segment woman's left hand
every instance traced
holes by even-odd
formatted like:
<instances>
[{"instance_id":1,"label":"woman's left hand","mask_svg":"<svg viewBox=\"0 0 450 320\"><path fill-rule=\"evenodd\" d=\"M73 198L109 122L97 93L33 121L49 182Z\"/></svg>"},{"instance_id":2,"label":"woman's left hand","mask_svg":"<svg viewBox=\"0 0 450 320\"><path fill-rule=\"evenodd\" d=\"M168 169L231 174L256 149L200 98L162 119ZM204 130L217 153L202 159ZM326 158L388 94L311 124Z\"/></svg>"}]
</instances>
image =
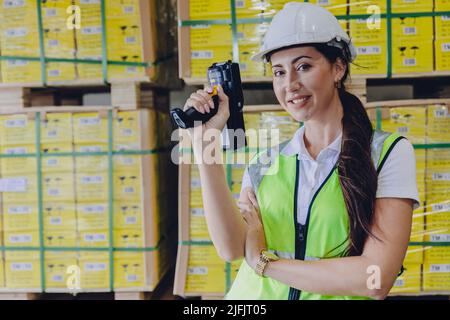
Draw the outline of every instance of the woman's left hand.
<instances>
[{"instance_id":1,"label":"woman's left hand","mask_svg":"<svg viewBox=\"0 0 450 320\"><path fill-rule=\"evenodd\" d=\"M264 230L258 204L252 202L256 201L256 198L252 199L250 197L250 202L239 202L238 206L241 212L246 223L245 259L247 263L251 268L255 269L256 265L258 261L262 250L267 250L266 240L265 237Z\"/></svg>"}]
</instances>

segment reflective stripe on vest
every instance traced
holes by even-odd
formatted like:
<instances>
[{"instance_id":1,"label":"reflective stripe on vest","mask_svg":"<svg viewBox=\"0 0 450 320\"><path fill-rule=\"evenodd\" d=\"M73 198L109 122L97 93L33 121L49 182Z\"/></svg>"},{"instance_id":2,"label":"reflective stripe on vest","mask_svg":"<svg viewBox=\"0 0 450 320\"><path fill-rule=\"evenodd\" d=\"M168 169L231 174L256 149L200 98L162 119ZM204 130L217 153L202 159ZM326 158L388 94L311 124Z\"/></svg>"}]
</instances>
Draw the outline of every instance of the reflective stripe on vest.
<instances>
[{"instance_id":1,"label":"reflective stripe on vest","mask_svg":"<svg viewBox=\"0 0 450 320\"><path fill-rule=\"evenodd\" d=\"M279 151L285 146L285 142L276 149L267 150L265 154L259 154L249 166L249 174L258 199L268 248L283 259L316 260L342 256L348 243L349 227L348 215L336 167L335 166L314 195L309 206L306 224L303 226L297 223L297 201L298 173L299 161L297 155L289 156L282 155ZM294 300L315 299L370 299L366 297L336 296L328 296L297 290L269 277L260 277L248 265L244 260L241 265L239 271L226 299L274 299L281 300L290 299ZM397 142L403 138L397 134L391 134L375 130L370 153L378 173L390 152ZM264 157L264 161L258 161Z\"/></svg>"}]
</instances>

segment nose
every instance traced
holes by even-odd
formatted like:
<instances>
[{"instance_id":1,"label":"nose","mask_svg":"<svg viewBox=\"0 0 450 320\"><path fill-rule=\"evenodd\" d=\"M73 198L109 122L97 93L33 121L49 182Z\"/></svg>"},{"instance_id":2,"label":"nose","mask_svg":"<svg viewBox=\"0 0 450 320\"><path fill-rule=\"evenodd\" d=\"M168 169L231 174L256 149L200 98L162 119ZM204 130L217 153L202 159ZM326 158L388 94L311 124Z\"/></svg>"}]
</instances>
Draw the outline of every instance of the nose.
<instances>
[{"instance_id":1,"label":"nose","mask_svg":"<svg viewBox=\"0 0 450 320\"><path fill-rule=\"evenodd\" d=\"M300 89L301 87L301 80L297 72L293 71L289 71L287 74L286 78L285 78L287 82L286 85L286 92L294 92Z\"/></svg>"}]
</instances>

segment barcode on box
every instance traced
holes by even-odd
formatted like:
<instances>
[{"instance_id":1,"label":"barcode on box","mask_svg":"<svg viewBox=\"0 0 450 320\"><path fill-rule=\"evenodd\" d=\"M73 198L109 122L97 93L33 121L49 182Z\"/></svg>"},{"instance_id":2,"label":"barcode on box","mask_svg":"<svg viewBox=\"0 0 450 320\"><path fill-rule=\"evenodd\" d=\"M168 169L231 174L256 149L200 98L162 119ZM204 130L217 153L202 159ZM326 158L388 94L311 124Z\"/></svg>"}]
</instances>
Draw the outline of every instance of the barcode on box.
<instances>
[{"instance_id":1,"label":"barcode on box","mask_svg":"<svg viewBox=\"0 0 450 320\"><path fill-rule=\"evenodd\" d=\"M200 179L192 179L191 182L191 188L200 188L201 186L201 184Z\"/></svg>"},{"instance_id":2,"label":"barcode on box","mask_svg":"<svg viewBox=\"0 0 450 320\"><path fill-rule=\"evenodd\" d=\"M5 122L5 126L9 128L18 127L25 127L27 124L27 120L25 119L16 119L12 120L6 120Z\"/></svg>"},{"instance_id":3,"label":"barcode on box","mask_svg":"<svg viewBox=\"0 0 450 320\"><path fill-rule=\"evenodd\" d=\"M316 2L320 5L324 5L322 6L329 5L329 0L318 0L318 2Z\"/></svg>"},{"instance_id":4,"label":"barcode on box","mask_svg":"<svg viewBox=\"0 0 450 320\"><path fill-rule=\"evenodd\" d=\"M56 131L58 130L49 130L47 133L47 137L56 137L58 132Z\"/></svg>"},{"instance_id":5,"label":"barcode on box","mask_svg":"<svg viewBox=\"0 0 450 320\"><path fill-rule=\"evenodd\" d=\"M25 4L25 0L8 0L3 2L3 6L4 8L8 8L23 7Z\"/></svg>"},{"instance_id":6,"label":"barcode on box","mask_svg":"<svg viewBox=\"0 0 450 320\"><path fill-rule=\"evenodd\" d=\"M80 0L80 3L83 4L100 4L100 1L102 0Z\"/></svg>"},{"instance_id":7,"label":"barcode on box","mask_svg":"<svg viewBox=\"0 0 450 320\"><path fill-rule=\"evenodd\" d=\"M193 50L191 53L191 59L212 59L214 56L212 51L206 50Z\"/></svg>"},{"instance_id":8,"label":"barcode on box","mask_svg":"<svg viewBox=\"0 0 450 320\"><path fill-rule=\"evenodd\" d=\"M82 177L81 182L84 184L98 184L103 182L103 177L101 176L84 176L86 177Z\"/></svg>"},{"instance_id":9,"label":"barcode on box","mask_svg":"<svg viewBox=\"0 0 450 320\"><path fill-rule=\"evenodd\" d=\"M62 72L58 69L51 69L53 70L48 70L48 76L51 77L59 77L61 73Z\"/></svg>"},{"instance_id":10,"label":"barcode on box","mask_svg":"<svg viewBox=\"0 0 450 320\"><path fill-rule=\"evenodd\" d=\"M5 151L5 153L10 155L15 154L23 154L27 153L27 149L23 147L20 147L16 148L7 148Z\"/></svg>"},{"instance_id":11,"label":"barcode on box","mask_svg":"<svg viewBox=\"0 0 450 320\"><path fill-rule=\"evenodd\" d=\"M122 136L129 137L129 136L133 136L134 130L130 128L125 128L127 129L123 129L122 132Z\"/></svg>"},{"instance_id":12,"label":"barcode on box","mask_svg":"<svg viewBox=\"0 0 450 320\"><path fill-rule=\"evenodd\" d=\"M10 206L12 207L8 207L8 213L11 214L29 214L32 212L32 208L29 206Z\"/></svg>"},{"instance_id":13,"label":"barcode on box","mask_svg":"<svg viewBox=\"0 0 450 320\"><path fill-rule=\"evenodd\" d=\"M135 36L128 36L130 37L126 37L125 40L125 44L134 44L138 41L137 40Z\"/></svg>"},{"instance_id":14,"label":"barcode on box","mask_svg":"<svg viewBox=\"0 0 450 320\"><path fill-rule=\"evenodd\" d=\"M106 270L106 264L104 263L85 263L84 266L84 270L88 272L91 271L102 271Z\"/></svg>"},{"instance_id":15,"label":"barcode on box","mask_svg":"<svg viewBox=\"0 0 450 320\"><path fill-rule=\"evenodd\" d=\"M132 187L124 187L123 190L123 192L128 194L133 193L135 193L135 189Z\"/></svg>"},{"instance_id":16,"label":"barcode on box","mask_svg":"<svg viewBox=\"0 0 450 320\"><path fill-rule=\"evenodd\" d=\"M415 35L417 32L416 27L404 27L403 30L403 34L408 35Z\"/></svg>"},{"instance_id":17,"label":"barcode on box","mask_svg":"<svg viewBox=\"0 0 450 320\"><path fill-rule=\"evenodd\" d=\"M429 271L433 273L433 272L440 273L445 273L450 272L450 264L431 264L430 267Z\"/></svg>"},{"instance_id":18,"label":"barcode on box","mask_svg":"<svg viewBox=\"0 0 450 320\"><path fill-rule=\"evenodd\" d=\"M404 58L403 61L403 65L408 66L416 66L416 59L414 58Z\"/></svg>"},{"instance_id":19,"label":"barcode on box","mask_svg":"<svg viewBox=\"0 0 450 320\"><path fill-rule=\"evenodd\" d=\"M240 64L240 69L244 71L246 71L248 67L246 63L240 63L239 66Z\"/></svg>"},{"instance_id":20,"label":"barcode on box","mask_svg":"<svg viewBox=\"0 0 450 320\"><path fill-rule=\"evenodd\" d=\"M123 165L130 165L134 164L134 159L131 157L124 157L120 158L122 160L120 160Z\"/></svg>"},{"instance_id":21,"label":"barcode on box","mask_svg":"<svg viewBox=\"0 0 450 320\"><path fill-rule=\"evenodd\" d=\"M189 267L188 270L188 274L195 275L207 275L208 273L208 268L206 267Z\"/></svg>"},{"instance_id":22,"label":"barcode on box","mask_svg":"<svg viewBox=\"0 0 450 320\"><path fill-rule=\"evenodd\" d=\"M381 53L381 47L379 46L360 46L362 47L357 47L357 53L361 55L379 54Z\"/></svg>"},{"instance_id":23,"label":"barcode on box","mask_svg":"<svg viewBox=\"0 0 450 320\"><path fill-rule=\"evenodd\" d=\"M137 69L138 70L136 66L127 66L126 69L126 73L131 74L133 74L137 73Z\"/></svg>"},{"instance_id":24,"label":"barcode on box","mask_svg":"<svg viewBox=\"0 0 450 320\"><path fill-rule=\"evenodd\" d=\"M445 16L441 16L442 21L450 21L450 16L449 16L443 15Z\"/></svg>"},{"instance_id":25,"label":"barcode on box","mask_svg":"<svg viewBox=\"0 0 450 320\"><path fill-rule=\"evenodd\" d=\"M33 270L33 268L32 263L11 263L11 270L16 271L29 271Z\"/></svg>"},{"instance_id":26,"label":"barcode on box","mask_svg":"<svg viewBox=\"0 0 450 320\"><path fill-rule=\"evenodd\" d=\"M102 150L103 149L99 146L86 146L84 147L80 147L80 152L101 152Z\"/></svg>"},{"instance_id":27,"label":"barcode on box","mask_svg":"<svg viewBox=\"0 0 450 320\"><path fill-rule=\"evenodd\" d=\"M48 195L51 196L59 196L60 194L60 190L58 189L49 189L48 191Z\"/></svg>"},{"instance_id":28,"label":"barcode on box","mask_svg":"<svg viewBox=\"0 0 450 320\"><path fill-rule=\"evenodd\" d=\"M49 166L57 166L58 164L58 160L56 159L47 159L46 163L48 167Z\"/></svg>"}]
</instances>

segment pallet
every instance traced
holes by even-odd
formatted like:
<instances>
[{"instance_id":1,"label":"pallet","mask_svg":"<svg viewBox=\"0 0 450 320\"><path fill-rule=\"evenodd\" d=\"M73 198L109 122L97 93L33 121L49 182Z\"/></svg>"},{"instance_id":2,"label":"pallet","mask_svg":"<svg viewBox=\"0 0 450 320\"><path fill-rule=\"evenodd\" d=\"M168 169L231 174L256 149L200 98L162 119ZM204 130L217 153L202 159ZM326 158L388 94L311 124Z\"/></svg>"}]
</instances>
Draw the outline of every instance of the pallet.
<instances>
[{"instance_id":1,"label":"pallet","mask_svg":"<svg viewBox=\"0 0 450 320\"><path fill-rule=\"evenodd\" d=\"M0 300L39 300L41 296L41 294L39 293L22 293L19 292L15 293L0 293Z\"/></svg>"},{"instance_id":2,"label":"pallet","mask_svg":"<svg viewBox=\"0 0 450 320\"><path fill-rule=\"evenodd\" d=\"M157 87L149 83L136 81L121 81L119 82L114 82L109 85L99 83L95 84L84 83L77 86L40 87L36 87L31 84L24 84L12 86L0 86L0 112L5 113L14 113L28 108L56 106L66 106L79 107L83 105L83 99L86 94L105 94L110 96L110 106L131 110L143 108L152 108L160 110L166 110L169 103L169 93L167 89Z\"/></svg>"}]
</instances>

